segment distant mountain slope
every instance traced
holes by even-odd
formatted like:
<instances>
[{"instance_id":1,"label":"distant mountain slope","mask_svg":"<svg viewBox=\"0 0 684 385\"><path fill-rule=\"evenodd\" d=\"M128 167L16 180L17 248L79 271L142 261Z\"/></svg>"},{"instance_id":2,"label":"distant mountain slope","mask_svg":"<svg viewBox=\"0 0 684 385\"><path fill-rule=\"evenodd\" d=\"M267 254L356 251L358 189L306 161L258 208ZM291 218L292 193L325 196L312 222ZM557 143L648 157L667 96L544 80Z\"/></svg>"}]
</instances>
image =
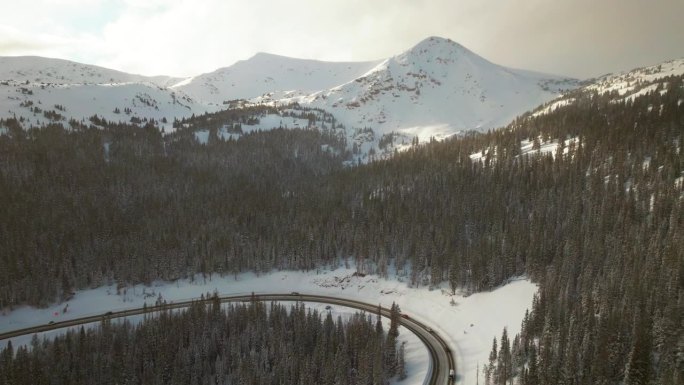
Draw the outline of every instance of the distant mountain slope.
<instances>
[{"instance_id":1,"label":"distant mountain slope","mask_svg":"<svg viewBox=\"0 0 684 385\"><path fill-rule=\"evenodd\" d=\"M375 151L388 154L410 145L417 135L422 142L432 137L438 139L469 130L483 131L509 124L515 117L537 108L535 114L541 114L572 103L576 92L596 92L620 100L628 100L645 93L663 90L663 77L684 74L684 58L619 74L612 74L582 82L583 87L574 92L581 84L572 79L503 67L490 62L451 40L431 36L402 54L380 61L349 63L339 63L297 59L263 53L213 72L186 79L163 76L148 77L65 60L36 57L0 57L0 118L18 117L28 126L87 119L95 114L111 121L131 122L160 121L165 118L164 128L170 129L173 120L228 108L226 100L249 99L231 106L265 103L283 106L292 103L327 111L335 117L325 125L334 126L361 158ZM294 123L272 116L270 120L290 127Z\"/></svg>"},{"instance_id":2,"label":"distant mountain slope","mask_svg":"<svg viewBox=\"0 0 684 385\"><path fill-rule=\"evenodd\" d=\"M650 66L633 69L631 71L605 75L598 78L587 81L588 85L584 88L589 91L596 91L601 94L609 92L615 91L622 96L629 96L641 90L641 86L669 76L679 76L684 74L684 58L673 60Z\"/></svg>"},{"instance_id":3,"label":"distant mountain slope","mask_svg":"<svg viewBox=\"0 0 684 385\"><path fill-rule=\"evenodd\" d=\"M362 62L329 62L291 58L282 56L264 53L259 53L247 60L239 61L231 66L184 80L173 86L173 88L184 92L196 99L216 104L221 104L227 100L255 98L269 92L278 91L285 91L312 92L330 88L350 81L364 74L377 65L380 61Z\"/></svg>"},{"instance_id":4,"label":"distant mountain slope","mask_svg":"<svg viewBox=\"0 0 684 385\"><path fill-rule=\"evenodd\" d=\"M143 122L150 119L159 120L166 118L167 123L161 125L170 127L174 118L179 118L217 109L192 99L181 91L169 89L167 85L176 83L182 79L163 76L151 77L130 74L101 67L63 60L30 56L23 57L0 57L0 118L16 117L25 121L27 125L40 125L52 122L66 123L69 119L85 120L94 115L116 122Z\"/></svg>"},{"instance_id":5,"label":"distant mountain slope","mask_svg":"<svg viewBox=\"0 0 684 385\"><path fill-rule=\"evenodd\" d=\"M605 75L597 78L584 81L582 87L573 92L567 93L539 107L534 111L533 115L547 114L552 111L575 103L577 93L596 93L610 98L615 101L632 101L639 96L657 91L663 94L667 83L664 79L671 76L679 76L684 75L684 57L650 66L637 68L629 71Z\"/></svg>"},{"instance_id":6,"label":"distant mountain slope","mask_svg":"<svg viewBox=\"0 0 684 385\"><path fill-rule=\"evenodd\" d=\"M370 127L380 133L395 132L424 139L431 137L445 137L460 131L473 130L481 131L505 125L517 116L557 96L564 90L576 88L577 82L572 79L507 68L491 63L451 40L431 36L404 53L385 60L362 76L339 86L306 95L291 95L275 93L254 100L262 102L297 102L301 104L328 110L348 127Z\"/></svg>"},{"instance_id":7,"label":"distant mountain slope","mask_svg":"<svg viewBox=\"0 0 684 385\"><path fill-rule=\"evenodd\" d=\"M530 120L547 115L552 115L557 112L564 113L562 109L570 107L577 109L589 101L618 105L624 104L628 106L632 103L644 103L644 100L658 100L661 104L647 104L641 105L648 114L662 114L665 103L674 102L679 106L684 104L684 99L668 100L664 96L677 87L684 88L684 83L681 78L684 74L684 59L677 59L650 66L637 68L632 70L613 74L609 74L593 79L583 81L583 86L565 94L556 99L542 105L525 117ZM539 136L520 140L520 155L542 155L549 154L556 157L560 146L563 154L567 154L572 146L578 146L580 137L574 136L555 138L548 136ZM497 157L496 149L488 146L478 149L469 156L473 161L494 161ZM684 173L676 181L675 185L680 185L684 179ZM676 97L681 92L671 92L672 97ZM651 161L645 161L644 166L648 165ZM645 98L652 95L656 98Z\"/></svg>"},{"instance_id":8,"label":"distant mountain slope","mask_svg":"<svg viewBox=\"0 0 684 385\"><path fill-rule=\"evenodd\" d=\"M396 143L405 144L417 135L423 141L431 137L442 138L467 130L484 130L505 125L516 116L558 96L560 91L575 88L576 82L570 79L505 68L489 62L451 40L431 36L404 53L382 61L338 63L299 59L262 53L213 72L185 79L161 76L149 77L58 59L35 57L0 57L0 118L18 117L34 125L55 121L82 120L96 114L108 120L127 122L166 119L168 127L174 119L227 108L227 100L248 99L254 103L298 104L330 111L347 129L346 137L357 142L360 153L367 153L385 134L401 139Z\"/></svg>"},{"instance_id":9,"label":"distant mountain slope","mask_svg":"<svg viewBox=\"0 0 684 385\"><path fill-rule=\"evenodd\" d=\"M165 87L177 83L183 79L166 76L159 76L151 77L126 73L93 65L83 64L67 60L32 56L20 56L16 57L0 57L0 81L8 81L36 83L67 84L101 84L141 82L146 82Z\"/></svg>"}]
</instances>

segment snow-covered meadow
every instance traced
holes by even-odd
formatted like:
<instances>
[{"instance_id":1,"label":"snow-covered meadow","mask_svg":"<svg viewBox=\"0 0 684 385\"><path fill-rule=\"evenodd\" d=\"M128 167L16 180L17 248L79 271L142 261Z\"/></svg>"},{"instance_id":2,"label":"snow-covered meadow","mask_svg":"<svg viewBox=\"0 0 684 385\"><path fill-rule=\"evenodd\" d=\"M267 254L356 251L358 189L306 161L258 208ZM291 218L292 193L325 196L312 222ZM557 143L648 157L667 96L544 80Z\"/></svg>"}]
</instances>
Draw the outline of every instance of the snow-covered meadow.
<instances>
[{"instance_id":1,"label":"snow-covered meadow","mask_svg":"<svg viewBox=\"0 0 684 385\"><path fill-rule=\"evenodd\" d=\"M117 291L116 286L106 286L90 290L79 291L69 302L65 313L66 303L55 304L47 308L39 309L26 306L12 310L4 309L0 315L0 332L90 315L154 304L160 296L168 302L194 298L216 291L221 295L259 293L286 293L297 291L303 294L318 294L348 298L389 307L394 302L400 305L403 313L430 326L446 340L455 354L459 384L475 384L483 366L487 361L493 337L499 337L504 327L508 328L509 336L518 333L526 310L531 307L532 299L537 287L527 279L519 278L493 291L464 296L458 293L453 295L445 288L410 287L400 275L392 274L387 280L374 275L359 276L354 269L340 267L336 269L306 272L280 271L258 276L252 273L246 273L235 276L198 276L193 280L182 280L174 282L157 282L150 286L138 285ZM417 338L403 329L399 340L406 341L406 359L410 376L400 384L421 384L427 371L429 357L426 349ZM333 306L332 311L343 316L352 314L355 310ZM30 343L31 336L11 339L13 346ZM310 307L325 312L325 305L311 303ZM41 333L46 336L57 334L61 331ZM8 340L1 340L0 348L6 346Z\"/></svg>"}]
</instances>

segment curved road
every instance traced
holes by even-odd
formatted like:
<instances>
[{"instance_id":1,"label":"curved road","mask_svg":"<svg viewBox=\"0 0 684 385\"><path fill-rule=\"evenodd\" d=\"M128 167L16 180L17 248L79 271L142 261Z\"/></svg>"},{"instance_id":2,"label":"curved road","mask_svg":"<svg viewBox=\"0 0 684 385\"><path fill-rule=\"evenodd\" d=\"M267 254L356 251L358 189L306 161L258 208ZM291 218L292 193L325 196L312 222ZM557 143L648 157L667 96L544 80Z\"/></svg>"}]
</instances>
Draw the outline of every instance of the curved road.
<instances>
[{"instance_id":1,"label":"curved road","mask_svg":"<svg viewBox=\"0 0 684 385\"><path fill-rule=\"evenodd\" d=\"M427 347L431 357L431 363L425 383L434 385L439 384L448 384L452 381L449 377L449 372L455 369L452 353L443 339L430 328L402 313L401 324L420 338ZM196 299L156 306L152 306L106 313L100 315L83 317L59 322L16 330L0 334L0 340L67 327L77 326L109 319L113 319L165 310L185 308L194 303L202 300ZM255 299L261 301L291 301L314 302L332 304L363 310L372 313L377 312L378 306L354 300L325 296L294 293L288 294L261 294L228 296L220 297L221 302L243 302ZM390 310L386 308L381 308L382 316L390 317ZM213 300L209 298L204 300L207 304Z\"/></svg>"}]
</instances>

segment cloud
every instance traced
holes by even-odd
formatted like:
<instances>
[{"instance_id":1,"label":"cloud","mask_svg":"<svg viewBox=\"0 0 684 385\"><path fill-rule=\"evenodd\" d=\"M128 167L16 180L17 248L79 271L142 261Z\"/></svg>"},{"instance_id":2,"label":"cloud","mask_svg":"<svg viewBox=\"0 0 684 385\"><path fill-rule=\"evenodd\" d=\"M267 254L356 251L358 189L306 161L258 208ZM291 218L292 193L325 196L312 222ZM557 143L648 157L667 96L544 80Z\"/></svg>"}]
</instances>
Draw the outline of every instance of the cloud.
<instances>
[{"instance_id":1,"label":"cloud","mask_svg":"<svg viewBox=\"0 0 684 385\"><path fill-rule=\"evenodd\" d=\"M28 55L34 52L49 52L61 44L50 36L27 34L11 27L0 26L0 55L7 56L11 56Z\"/></svg>"},{"instance_id":2,"label":"cloud","mask_svg":"<svg viewBox=\"0 0 684 385\"><path fill-rule=\"evenodd\" d=\"M48 46L42 42L36 41L24 40L8 38L4 37L0 35L0 56L15 56L30 52L39 51L45 50Z\"/></svg>"},{"instance_id":3,"label":"cloud","mask_svg":"<svg viewBox=\"0 0 684 385\"><path fill-rule=\"evenodd\" d=\"M684 26L679 19L684 12L684 2L673 0L657 0L646 2L638 0L604 0L600 1L586 0L560 1L526 0L523 8L518 1L507 10L509 18L497 23L491 23L491 28L484 32L486 37L481 53L502 64L573 75L580 77L594 76L611 71L624 70L684 56Z\"/></svg>"},{"instance_id":4,"label":"cloud","mask_svg":"<svg viewBox=\"0 0 684 385\"><path fill-rule=\"evenodd\" d=\"M226 66L259 52L269 52L288 56L326 60L371 60L398 54L427 36L436 35L451 38L495 63L547 72L586 77L684 56L684 28L678 19L684 12L684 3L679 0L656 0L645 2L639 0L565 1L527 0L503 2L499 0L302 0L298 1L188 0L36 0L32 2L18 2L12 13L0 14L0 26L22 32L6 38L0 28L0 55L17 52L58 56L143 74L193 75Z\"/></svg>"}]
</instances>

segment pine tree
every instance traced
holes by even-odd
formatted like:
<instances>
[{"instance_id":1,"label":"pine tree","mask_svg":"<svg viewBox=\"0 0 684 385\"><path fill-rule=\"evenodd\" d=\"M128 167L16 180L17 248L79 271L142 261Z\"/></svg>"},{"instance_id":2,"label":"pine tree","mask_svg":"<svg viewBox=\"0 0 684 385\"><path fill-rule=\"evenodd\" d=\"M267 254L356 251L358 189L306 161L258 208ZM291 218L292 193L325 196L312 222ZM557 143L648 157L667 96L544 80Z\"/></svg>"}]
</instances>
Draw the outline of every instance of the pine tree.
<instances>
[{"instance_id":1,"label":"pine tree","mask_svg":"<svg viewBox=\"0 0 684 385\"><path fill-rule=\"evenodd\" d=\"M397 370L398 374L398 378L400 381L406 379L407 377L406 367L405 360L405 344L403 341L399 348L398 357L398 366Z\"/></svg>"},{"instance_id":2,"label":"pine tree","mask_svg":"<svg viewBox=\"0 0 684 385\"><path fill-rule=\"evenodd\" d=\"M497 363L497 368L495 377L497 378L497 384L505 385L507 380L511 378L512 372L511 367L512 363L510 346L510 342L508 338L507 330L508 329L504 328L502 333L499 353L496 357Z\"/></svg>"},{"instance_id":3,"label":"pine tree","mask_svg":"<svg viewBox=\"0 0 684 385\"><path fill-rule=\"evenodd\" d=\"M524 385L540 385L539 376L537 358L536 348L533 343L530 347L530 354L528 362L528 368L524 377L525 378Z\"/></svg>"},{"instance_id":4,"label":"pine tree","mask_svg":"<svg viewBox=\"0 0 684 385\"><path fill-rule=\"evenodd\" d=\"M492 348L490 352L488 364L484 366L483 370L485 374L485 384L489 385L493 383L497 385L498 381L496 374L497 372L497 339L495 336L492 343Z\"/></svg>"},{"instance_id":5,"label":"pine tree","mask_svg":"<svg viewBox=\"0 0 684 385\"><path fill-rule=\"evenodd\" d=\"M651 383L651 344L649 328L645 321L640 317L635 323L634 333L635 337L627 360L627 364L625 370L625 385L645 385Z\"/></svg>"}]
</instances>

